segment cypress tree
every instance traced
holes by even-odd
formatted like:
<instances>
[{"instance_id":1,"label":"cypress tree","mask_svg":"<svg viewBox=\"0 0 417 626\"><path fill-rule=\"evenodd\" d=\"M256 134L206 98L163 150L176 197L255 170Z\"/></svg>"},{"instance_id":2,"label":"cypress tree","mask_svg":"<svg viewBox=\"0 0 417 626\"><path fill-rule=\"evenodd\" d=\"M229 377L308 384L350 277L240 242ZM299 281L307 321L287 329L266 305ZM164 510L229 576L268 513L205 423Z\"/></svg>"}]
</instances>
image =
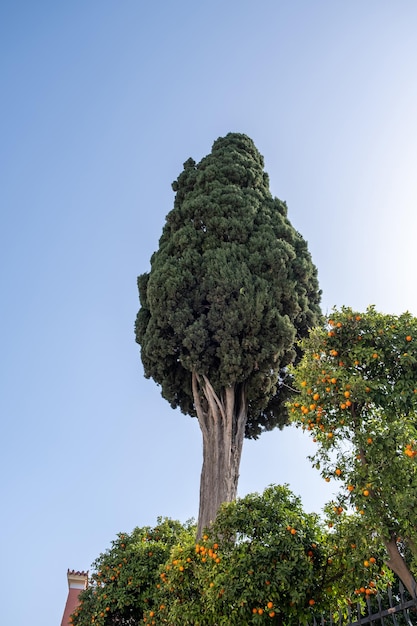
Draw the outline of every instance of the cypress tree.
<instances>
[{"instance_id":1,"label":"cypress tree","mask_svg":"<svg viewBox=\"0 0 417 626\"><path fill-rule=\"evenodd\" d=\"M309 328L318 323L321 314L317 274L305 241L288 221L286 204L271 195L262 157L249 137L243 134L231 133L214 141L211 153L197 163L191 158L186 161L182 172L172 186L176 194L173 209L167 216L158 249L152 256L150 272L137 277L141 307L137 316L135 330L146 377L151 377L161 386L162 396L175 408L198 419L203 439L203 464L201 477L198 534L213 520L221 503L236 498L240 461L244 437L257 438L263 431L282 426L288 421L285 405L291 391L286 369L297 357L296 340L307 335Z\"/></svg>"}]
</instances>

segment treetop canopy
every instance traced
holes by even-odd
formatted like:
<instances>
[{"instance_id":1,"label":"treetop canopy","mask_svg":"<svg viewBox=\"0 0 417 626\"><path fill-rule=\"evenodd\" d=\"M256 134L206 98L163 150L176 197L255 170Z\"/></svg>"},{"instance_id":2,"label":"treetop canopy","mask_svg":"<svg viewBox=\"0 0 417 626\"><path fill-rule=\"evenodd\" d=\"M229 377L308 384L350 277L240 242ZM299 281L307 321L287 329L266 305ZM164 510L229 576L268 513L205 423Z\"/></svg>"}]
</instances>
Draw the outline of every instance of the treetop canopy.
<instances>
[{"instance_id":1,"label":"treetop canopy","mask_svg":"<svg viewBox=\"0 0 417 626\"><path fill-rule=\"evenodd\" d=\"M196 415L191 385L191 372L207 377L219 397L225 387L243 384L248 400L247 436L256 436L264 429L274 428L282 419L283 403L277 400L280 393L286 397L280 384L283 369L295 358L294 341L304 336L320 316L317 274L305 242L288 220L286 203L270 195L268 175L263 171L263 159L250 138L243 134L232 133L214 142L211 153L198 163L188 158L178 179L172 185L176 195L173 209L168 213L158 249L151 258L151 271L138 277L141 306L136 323L136 339L140 345L145 374L161 385L163 395L172 405L191 415Z\"/></svg>"}]
</instances>

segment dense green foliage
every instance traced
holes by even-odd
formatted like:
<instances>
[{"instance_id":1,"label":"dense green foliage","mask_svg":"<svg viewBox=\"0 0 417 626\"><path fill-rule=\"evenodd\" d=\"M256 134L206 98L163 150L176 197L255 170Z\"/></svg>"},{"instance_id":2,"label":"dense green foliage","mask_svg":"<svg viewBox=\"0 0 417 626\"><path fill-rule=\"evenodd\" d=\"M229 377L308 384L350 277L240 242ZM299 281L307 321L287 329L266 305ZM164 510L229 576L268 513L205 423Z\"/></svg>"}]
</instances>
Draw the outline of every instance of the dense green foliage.
<instances>
[{"instance_id":1,"label":"dense green foliage","mask_svg":"<svg viewBox=\"0 0 417 626\"><path fill-rule=\"evenodd\" d=\"M401 578L411 593L415 582L410 573L417 574L417 352L415 346L417 339L417 319L406 313L399 316L380 314L370 307L365 314L345 308L340 311L335 311L324 327L314 330L303 343L304 356L295 373L296 383L300 390L299 398L292 404L291 413L295 422L311 433L318 446L313 462L327 480L333 478L341 482L343 487L334 506L337 513L354 508L362 518L361 526L365 537L378 536L385 545L387 563Z\"/></svg>"},{"instance_id":2,"label":"dense green foliage","mask_svg":"<svg viewBox=\"0 0 417 626\"><path fill-rule=\"evenodd\" d=\"M362 534L360 515L339 515L333 526L334 512L330 509L326 525L322 523L317 515L305 513L298 498L285 486L269 486L262 495L252 494L222 506L214 523L196 544L193 526L161 519L155 528L137 528L130 534L119 534L111 549L96 559L88 590L82 593L80 606L73 617L73 626L135 626L141 623L151 626L240 626L262 624L297 626L321 611L346 611L348 604L365 597L365 589L372 595L380 585L384 587L387 579L381 572L383 546L372 538ZM367 568L363 564L366 559L371 560Z\"/></svg>"},{"instance_id":3,"label":"dense green foliage","mask_svg":"<svg viewBox=\"0 0 417 626\"><path fill-rule=\"evenodd\" d=\"M190 524L183 525L176 521L159 519L156 527L147 527L137 528L131 533L120 533L112 543L111 549L99 556L93 565L93 572L89 578L89 587L80 594L80 605L72 617L73 626L108 625L116 625L133 626L139 624L145 611L154 609L157 601L156 592L159 581L159 569L168 559L173 546L195 540L195 527Z\"/></svg>"},{"instance_id":4,"label":"dense green foliage","mask_svg":"<svg viewBox=\"0 0 417 626\"><path fill-rule=\"evenodd\" d=\"M141 355L146 376L151 377L161 386L162 394L172 405L193 416L197 414L192 391L191 372L206 376L220 398L222 388L237 384L244 387L248 405L246 436L257 437L263 429L270 429L285 422L287 413L284 403L288 396L288 388L280 385L286 367L295 357L294 340L304 336L320 317L318 282L306 243L288 221L286 204L271 196L268 175L263 170L263 159L250 139L246 135L232 133L215 141L211 153L197 164L190 158L184 165L184 170L173 184L176 195L173 210L168 214L159 245L151 260L151 271L138 277L141 306L136 323L136 338L141 347Z\"/></svg>"},{"instance_id":5,"label":"dense green foliage","mask_svg":"<svg viewBox=\"0 0 417 626\"><path fill-rule=\"evenodd\" d=\"M309 603L321 586L318 574L321 563L321 555L317 543L321 534L316 515L305 514L298 499L284 487L269 487L262 496L254 494L222 506L214 523L200 541L187 549L180 547L172 554L173 559L165 567L162 574L164 610L155 623L183 624L218 625L223 624L240 626L247 624L278 623L280 614L296 617L296 621L311 611Z\"/></svg>"}]
</instances>

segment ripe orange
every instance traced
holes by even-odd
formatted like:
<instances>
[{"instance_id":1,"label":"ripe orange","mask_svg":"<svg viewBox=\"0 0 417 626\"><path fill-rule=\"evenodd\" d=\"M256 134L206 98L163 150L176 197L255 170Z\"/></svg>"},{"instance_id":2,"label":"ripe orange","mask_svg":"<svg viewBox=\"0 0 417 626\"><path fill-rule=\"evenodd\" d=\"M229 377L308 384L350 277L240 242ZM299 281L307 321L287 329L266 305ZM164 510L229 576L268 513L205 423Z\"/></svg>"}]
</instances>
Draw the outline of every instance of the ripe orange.
<instances>
[{"instance_id":1,"label":"ripe orange","mask_svg":"<svg viewBox=\"0 0 417 626\"><path fill-rule=\"evenodd\" d=\"M310 599L309 601L309 605L312 606L315 604L315 600L314 599Z\"/></svg>"},{"instance_id":2,"label":"ripe orange","mask_svg":"<svg viewBox=\"0 0 417 626\"><path fill-rule=\"evenodd\" d=\"M409 335L407 336L406 337L406 341L410 342L412 339L413 338Z\"/></svg>"},{"instance_id":3,"label":"ripe orange","mask_svg":"<svg viewBox=\"0 0 417 626\"><path fill-rule=\"evenodd\" d=\"M364 489L366 490L363 490L363 494L365 497L369 496L369 492L370 493L368 489Z\"/></svg>"},{"instance_id":4,"label":"ripe orange","mask_svg":"<svg viewBox=\"0 0 417 626\"><path fill-rule=\"evenodd\" d=\"M267 604L267 608L270 609L272 609L273 605L273 602L269 601Z\"/></svg>"}]
</instances>

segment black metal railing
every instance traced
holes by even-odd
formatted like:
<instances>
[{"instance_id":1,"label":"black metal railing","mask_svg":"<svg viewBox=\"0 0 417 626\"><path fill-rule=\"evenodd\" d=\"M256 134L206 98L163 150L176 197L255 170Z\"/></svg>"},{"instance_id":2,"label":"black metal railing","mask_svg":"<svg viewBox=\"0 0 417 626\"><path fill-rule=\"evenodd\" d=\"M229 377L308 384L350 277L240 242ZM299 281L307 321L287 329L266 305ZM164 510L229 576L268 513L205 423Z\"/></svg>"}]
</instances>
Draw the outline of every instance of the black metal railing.
<instances>
[{"instance_id":1,"label":"black metal railing","mask_svg":"<svg viewBox=\"0 0 417 626\"><path fill-rule=\"evenodd\" d=\"M350 607L347 611L347 615L342 613L326 615L314 616L309 626L417 626L417 598L412 599L405 590L401 582L398 583L398 590L395 594L390 586L388 587L387 593L382 595L378 593L374 596L366 598L366 605L357 604L356 607Z\"/></svg>"}]
</instances>

